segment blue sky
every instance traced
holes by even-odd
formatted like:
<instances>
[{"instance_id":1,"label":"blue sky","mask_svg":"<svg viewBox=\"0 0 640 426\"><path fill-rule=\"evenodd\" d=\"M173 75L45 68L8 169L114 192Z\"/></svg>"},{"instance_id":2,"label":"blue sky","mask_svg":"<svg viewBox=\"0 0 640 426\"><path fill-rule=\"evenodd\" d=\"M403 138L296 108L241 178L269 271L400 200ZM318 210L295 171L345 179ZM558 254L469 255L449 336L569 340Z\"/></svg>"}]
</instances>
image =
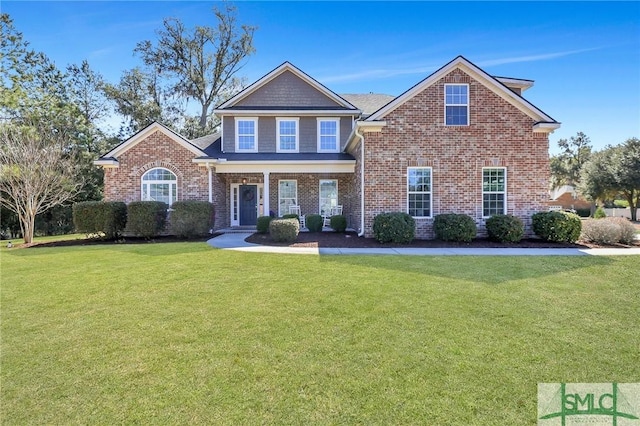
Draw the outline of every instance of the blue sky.
<instances>
[{"instance_id":1,"label":"blue sky","mask_svg":"<svg viewBox=\"0 0 640 426\"><path fill-rule=\"evenodd\" d=\"M258 26L254 41L257 52L247 60L241 74L252 82L285 61L290 61L337 93L359 93L372 92L398 95L458 55L462 55L492 75L532 79L536 84L524 94L526 98L564 125L550 136L551 153L557 152L556 141L583 131L589 136L595 149L624 142L628 137L640 137L640 2L267 2L242 2L237 2L239 22ZM1 0L0 9L12 17L17 28L36 50L43 51L61 67L87 59L92 67L103 74L108 81L117 82L122 72L141 63L132 51L138 41L154 38L154 31L161 27L163 17L179 17L187 26L216 24L211 9L215 3L206 1L180 1L42 2Z\"/></svg>"}]
</instances>

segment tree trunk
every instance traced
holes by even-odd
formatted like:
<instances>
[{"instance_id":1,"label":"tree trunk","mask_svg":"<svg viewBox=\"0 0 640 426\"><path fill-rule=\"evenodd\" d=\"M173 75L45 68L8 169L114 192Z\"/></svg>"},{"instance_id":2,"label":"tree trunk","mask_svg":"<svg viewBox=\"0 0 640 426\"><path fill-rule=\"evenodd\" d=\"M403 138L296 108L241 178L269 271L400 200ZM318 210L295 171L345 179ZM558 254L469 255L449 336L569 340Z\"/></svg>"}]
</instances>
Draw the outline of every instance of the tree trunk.
<instances>
[{"instance_id":1,"label":"tree trunk","mask_svg":"<svg viewBox=\"0 0 640 426\"><path fill-rule=\"evenodd\" d=\"M637 221L637 214L636 214L638 206L638 199L640 198L636 195L635 191L631 191L626 194L625 194L629 205L630 211L631 221Z\"/></svg>"},{"instance_id":2,"label":"tree trunk","mask_svg":"<svg viewBox=\"0 0 640 426\"><path fill-rule=\"evenodd\" d=\"M26 244L31 244L33 241L34 232L35 224L35 214L28 213L23 225L24 230L23 235L25 245Z\"/></svg>"}]
</instances>

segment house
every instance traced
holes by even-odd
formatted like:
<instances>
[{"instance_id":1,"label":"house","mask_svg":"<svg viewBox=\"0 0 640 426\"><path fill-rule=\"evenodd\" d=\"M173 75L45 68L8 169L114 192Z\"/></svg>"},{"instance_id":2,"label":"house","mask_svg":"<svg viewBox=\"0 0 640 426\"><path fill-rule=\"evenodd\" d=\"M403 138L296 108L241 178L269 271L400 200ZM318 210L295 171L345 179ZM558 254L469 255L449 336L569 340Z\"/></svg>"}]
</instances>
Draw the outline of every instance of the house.
<instances>
[{"instance_id":1,"label":"house","mask_svg":"<svg viewBox=\"0 0 640 426\"><path fill-rule=\"evenodd\" d=\"M557 206L564 210L590 210L593 203L587 200L579 194L574 186L570 185L563 185L552 190L550 194L551 199L550 204L552 206Z\"/></svg>"},{"instance_id":2,"label":"house","mask_svg":"<svg viewBox=\"0 0 640 426\"><path fill-rule=\"evenodd\" d=\"M547 209L549 175L548 134L561 125L525 99L521 94L534 84L531 80L491 76L463 57L459 56L397 97L373 94L338 95L287 61L213 110L221 121L219 133L190 141L155 122L96 161L105 171L105 199L129 202L144 199L162 200L170 204L176 200L208 200L216 206L215 228L255 225L258 215L285 215L290 205L299 204L303 213L325 213L332 205L342 205L349 226L359 231L360 235L371 236L374 217L381 212L404 211L416 218L417 238L433 238L432 223L435 215L450 212L465 213L474 218L482 232L485 219L496 213L508 213L521 217L530 230L531 214Z\"/></svg>"}]
</instances>

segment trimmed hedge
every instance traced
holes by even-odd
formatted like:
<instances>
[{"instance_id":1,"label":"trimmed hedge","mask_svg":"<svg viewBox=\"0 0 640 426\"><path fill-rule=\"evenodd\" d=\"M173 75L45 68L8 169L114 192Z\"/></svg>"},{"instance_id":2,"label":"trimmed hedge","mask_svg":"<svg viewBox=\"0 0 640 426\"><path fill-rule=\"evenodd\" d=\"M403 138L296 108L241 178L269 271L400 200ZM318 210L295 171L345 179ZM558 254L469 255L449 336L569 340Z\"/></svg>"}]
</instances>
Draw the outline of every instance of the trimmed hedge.
<instances>
[{"instance_id":1,"label":"trimmed hedge","mask_svg":"<svg viewBox=\"0 0 640 426\"><path fill-rule=\"evenodd\" d=\"M290 213L282 216L282 218L286 219L290 219L294 218L300 222L299 215L294 213Z\"/></svg>"},{"instance_id":2,"label":"trimmed hedge","mask_svg":"<svg viewBox=\"0 0 640 426\"><path fill-rule=\"evenodd\" d=\"M274 218L270 216L259 216L257 220L256 228L258 233L264 234L268 232L269 232L269 225L270 223Z\"/></svg>"},{"instance_id":3,"label":"trimmed hedge","mask_svg":"<svg viewBox=\"0 0 640 426\"><path fill-rule=\"evenodd\" d=\"M618 217L609 217L602 219L590 219L583 222L580 239L584 241L600 244L613 244L617 243L630 244L634 241L635 233L635 229L631 222L624 218Z\"/></svg>"},{"instance_id":4,"label":"trimmed hedge","mask_svg":"<svg viewBox=\"0 0 640 426\"><path fill-rule=\"evenodd\" d=\"M520 241L524 235L524 224L518 217L511 215L494 215L486 220L486 227L489 238L494 241L515 243Z\"/></svg>"},{"instance_id":5,"label":"trimmed hedge","mask_svg":"<svg viewBox=\"0 0 640 426\"><path fill-rule=\"evenodd\" d=\"M473 219L469 216L465 214L459 214L452 213L448 214L435 215L433 227L436 238L445 241L466 242L470 242L477 236L477 227Z\"/></svg>"},{"instance_id":6,"label":"trimmed hedge","mask_svg":"<svg viewBox=\"0 0 640 426\"><path fill-rule=\"evenodd\" d=\"M127 213L128 217L126 230L134 235L149 238L159 235L163 230L166 223L168 204L158 201L136 201L128 204L127 209Z\"/></svg>"},{"instance_id":7,"label":"trimmed hedge","mask_svg":"<svg viewBox=\"0 0 640 426\"><path fill-rule=\"evenodd\" d=\"M374 219L373 226L374 238L381 243L393 242L394 243L410 243L415 237L415 220L408 214L403 212L379 213Z\"/></svg>"},{"instance_id":8,"label":"trimmed hedge","mask_svg":"<svg viewBox=\"0 0 640 426\"><path fill-rule=\"evenodd\" d=\"M320 232L322 231L323 223L323 218L321 215L317 214L310 214L306 215L306 221L305 219L307 229L311 232Z\"/></svg>"},{"instance_id":9,"label":"trimmed hedge","mask_svg":"<svg viewBox=\"0 0 640 426\"><path fill-rule=\"evenodd\" d=\"M347 225L347 221L345 216L343 215L335 215L330 218L330 227L335 231L340 233L344 233L346 231Z\"/></svg>"},{"instance_id":10,"label":"trimmed hedge","mask_svg":"<svg viewBox=\"0 0 640 426\"><path fill-rule=\"evenodd\" d=\"M576 210L576 214L579 216L583 218L586 218L591 216L591 209L589 208L579 208L577 209Z\"/></svg>"},{"instance_id":11,"label":"trimmed hedge","mask_svg":"<svg viewBox=\"0 0 640 426\"><path fill-rule=\"evenodd\" d=\"M214 205L206 201L179 201L172 204L171 209L172 210L169 218L170 228L170 233L183 238L188 238L208 235L213 226L214 220Z\"/></svg>"},{"instance_id":12,"label":"trimmed hedge","mask_svg":"<svg viewBox=\"0 0 640 426\"><path fill-rule=\"evenodd\" d=\"M543 239L548 241L573 243L577 241L580 236L582 226L580 217L573 213L558 211L536 212L532 217L532 224L534 233Z\"/></svg>"},{"instance_id":13,"label":"trimmed hedge","mask_svg":"<svg viewBox=\"0 0 640 426\"><path fill-rule=\"evenodd\" d=\"M298 235L299 231L299 221L294 218L282 219L278 218L271 221L269 225L269 232L273 240L277 242L291 242L295 241Z\"/></svg>"},{"instance_id":14,"label":"trimmed hedge","mask_svg":"<svg viewBox=\"0 0 640 426\"><path fill-rule=\"evenodd\" d=\"M88 234L98 234L103 233L105 238L112 239L117 237L122 234L127 222L127 205L123 202L86 201L73 204L73 220L76 231Z\"/></svg>"}]
</instances>

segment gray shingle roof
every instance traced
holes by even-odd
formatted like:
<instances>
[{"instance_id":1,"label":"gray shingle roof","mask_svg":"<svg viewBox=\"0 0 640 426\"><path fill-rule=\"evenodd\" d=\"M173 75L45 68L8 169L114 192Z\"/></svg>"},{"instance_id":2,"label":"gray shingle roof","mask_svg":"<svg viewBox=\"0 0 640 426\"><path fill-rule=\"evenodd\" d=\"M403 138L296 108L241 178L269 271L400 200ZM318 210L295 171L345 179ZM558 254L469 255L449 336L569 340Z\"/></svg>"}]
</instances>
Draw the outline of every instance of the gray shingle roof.
<instances>
[{"instance_id":1,"label":"gray shingle roof","mask_svg":"<svg viewBox=\"0 0 640 426\"><path fill-rule=\"evenodd\" d=\"M341 94L339 95L362 111L363 116L368 116L396 98L391 95L370 93L368 94Z\"/></svg>"}]
</instances>

